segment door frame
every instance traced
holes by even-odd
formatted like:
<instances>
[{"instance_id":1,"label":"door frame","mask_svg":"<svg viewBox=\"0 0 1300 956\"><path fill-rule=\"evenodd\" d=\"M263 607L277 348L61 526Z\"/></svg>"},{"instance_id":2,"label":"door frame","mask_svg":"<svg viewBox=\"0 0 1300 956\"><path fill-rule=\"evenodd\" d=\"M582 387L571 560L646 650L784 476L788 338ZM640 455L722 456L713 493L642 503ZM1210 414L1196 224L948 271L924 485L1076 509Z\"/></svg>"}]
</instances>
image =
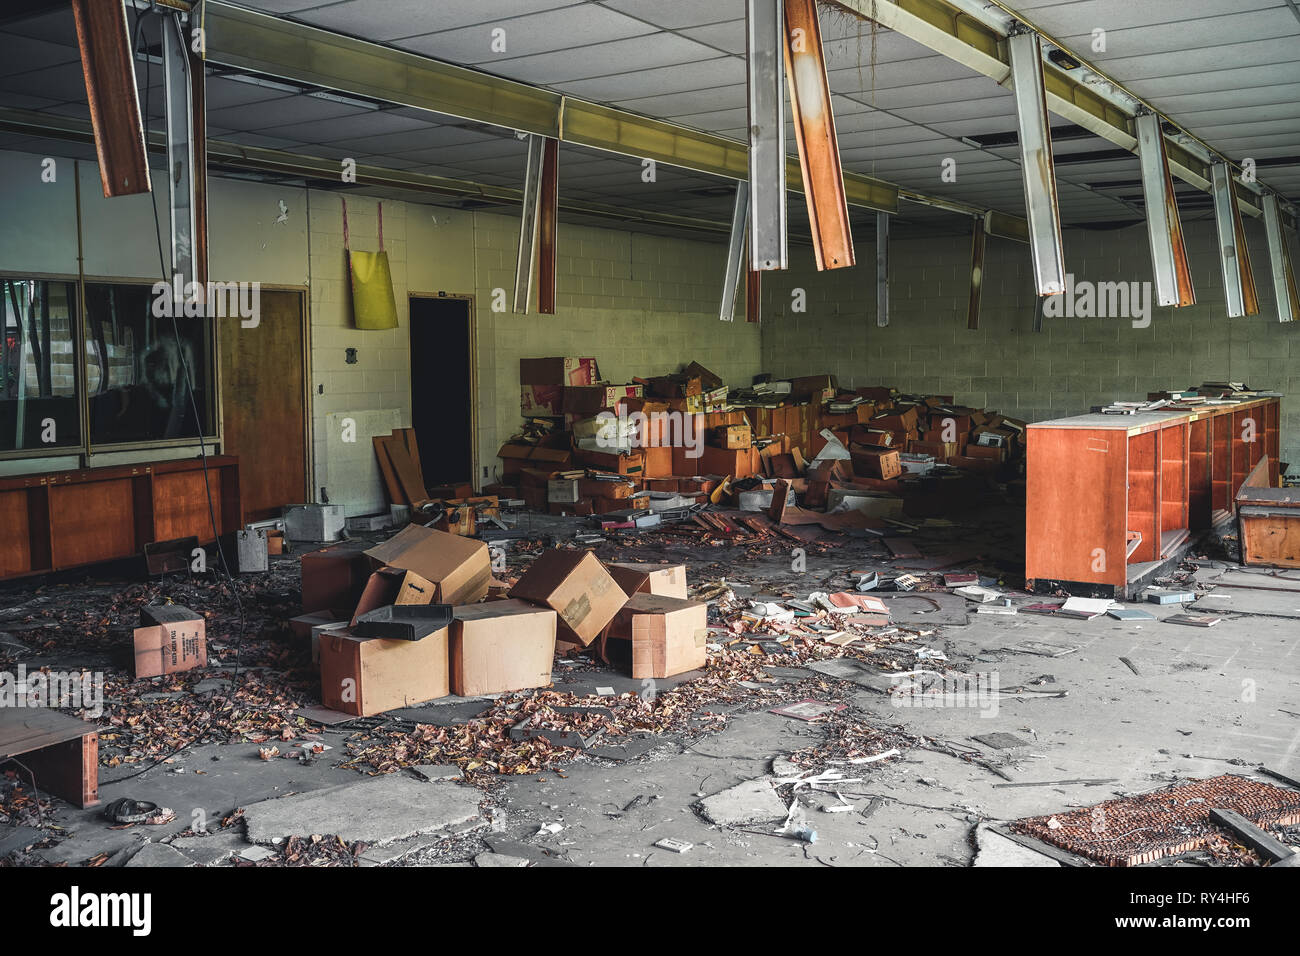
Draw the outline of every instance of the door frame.
<instances>
[{"instance_id":1,"label":"door frame","mask_svg":"<svg viewBox=\"0 0 1300 956\"><path fill-rule=\"evenodd\" d=\"M481 490L482 484L479 448L478 353L476 300L474 295L441 291L433 293L408 291L408 332L407 336L408 358L408 394L412 425L414 417L413 373L414 357L411 351L411 338L414 327L414 321L409 309L409 299L422 299L461 300L467 304L467 311L469 355L469 387L468 406L470 411L471 453L471 471L470 482L475 491Z\"/></svg>"},{"instance_id":2,"label":"door frame","mask_svg":"<svg viewBox=\"0 0 1300 956\"><path fill-rule=\"evenodd\" d=\"M301 322L301 353L299 360L303 370L302 387L302 404L304 447L304 502L316 501L314 463L314 439L312 397L311 350L310 291L306 285L284 285L262 282L258 290L297 293L299 297ZM216 404L217 420L216 435L222 453L227 453L225 429L224 398L225 365L222 355L222 333L219 319L213 322L214 330L217 400Z\"/></svg>"}]
</instances>

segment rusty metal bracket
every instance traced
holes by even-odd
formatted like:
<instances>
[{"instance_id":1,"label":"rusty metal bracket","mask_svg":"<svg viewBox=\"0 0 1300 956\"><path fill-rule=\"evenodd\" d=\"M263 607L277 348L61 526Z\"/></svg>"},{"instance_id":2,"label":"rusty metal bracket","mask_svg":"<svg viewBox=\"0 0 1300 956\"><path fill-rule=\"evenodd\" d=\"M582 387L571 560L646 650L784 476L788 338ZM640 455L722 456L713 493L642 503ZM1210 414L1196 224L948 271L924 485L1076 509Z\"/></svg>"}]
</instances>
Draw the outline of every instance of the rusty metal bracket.
<instances>
[{"instance_id":1,"label":"rusty metal bracket","mask_svg":"<svg viewBox=\"0 0 1300 956\"><path fill-rule=\"evenodd\" d=\"M971 330L978 330L982 288L984 272L986 235L983 217L974 217L973 222L967 328Z\"/></svg>"},{"instance_id":2,"label":"rusty metal bracket","mask_svg":"<svg viewBox=\"0 0 1300 956\"><path fill-rule=\"evenodd\" d=\"M818 271L855 265L855 256L817 10L816 0L784 0L786 71L804 189Z\"/></svg>"},{"instance_id":3,"label":"rusty metal bracket","mask_svg":"<svg viewBox=\"0 0 1300 956\"><path fill-rule=\"evenodd\" d=\"M1180 307L1195 304L1195 294L1167 157L1164 137L1158 115L1148 112L1135 117L1141 174L1158 304L1166 306Z\"/></svg>"},{"instance_id":4,"label":"rusty metal bracket","mask_svg":"<svg viewBox=\"0 0 1300 956\"><path fill-rule=\"evenodd\" d=\"M538 313L555 315L558 217L558 139L546 138L543 145L543 156L541 174L538 219Z\"/></svg>"},{"instance_id":5,"label":"rusty metal bracket","mask_svg":"<svg viewBox=\"0 0 1300 956\"><path fill-rule=\"evenodd\" d=\"M151 187L131 41L123 0L73 0L72 5L104 196L111 197L148 193Z\"/></svg>"},{"instance_id":6,"label":"rusty metal bracket","mask_svg":"<svg viewBox=\"0 0 1300 956\"><path fill-rule=\"evenodd\" d=\"M877 310L876 323L878 327L888 327L890 320L889 274L890 248L890 214L882 212L876 212L876 260Z\"/></svg>"}]
</instances>

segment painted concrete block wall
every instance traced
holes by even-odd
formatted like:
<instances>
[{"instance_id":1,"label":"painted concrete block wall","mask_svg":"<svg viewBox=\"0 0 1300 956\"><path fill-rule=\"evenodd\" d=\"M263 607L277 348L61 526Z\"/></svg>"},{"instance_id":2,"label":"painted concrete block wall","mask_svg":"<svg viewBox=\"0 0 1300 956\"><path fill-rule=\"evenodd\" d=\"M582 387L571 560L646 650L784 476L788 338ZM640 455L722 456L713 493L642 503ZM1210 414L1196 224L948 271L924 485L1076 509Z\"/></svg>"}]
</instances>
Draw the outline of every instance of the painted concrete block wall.
<instances>
[{"instance_id":1,"label":"painted concrete block wall","mask_svg":"<svg viewBox=\"0 0 1300 956\"><path fill-rule=\"evenodd\" d=\"M623 384L632 377L671 373L694 359L732 383L746 384L761 367L761 329L744 321L724 323L716 317L726 248L720 243L665 238L609 229L561 225L558 243L556 315L517 315L508 310L512 301L514 261L519 225L518 217L480 212L475 215L476 251L476 308L479 352L478 381L480 398L478 443L480 468L498 469L497 449L521 426L518 367L520 358L572 355L596 357L604 379ZM503 290L507 312L492 309L496 289Z\"/></svg>"},{"instance_id":2,"label":"painted concrete block wall","mask_svg":"<svg viewBox=\"0 0 1300 956\"><path fill-rule=\"evenodd\" d=\"M1198 304L1178 310L1152 304L1149 328L1135 328L1129 317L1044 318L1042 332L1033 332L1034 314L1040 304L1029 283L1029 247L1004 240L988 239L980 330L966 330L970 240L964 237L895 238L891 245L891 322L887 328L876 327L874 244L859 243L856 268L817 274L806 249L792 248L792 270L764 277L763 368L781 377L830 371L846 386L890 385L904 391L954 394L956 400L1033 421L1084 413L1094 404L1146 398L1147 391L1193 385L1208 380L1235 380L1283 392L1282 457L1300 466L1300 323L1278 323L1262 223L1249 219L1245 225L1261 306L1259 315L1234 319L1226 317L1213 222L1183 220ZM1068 229L1064 235L1066 266L1078 282L1151 282L1152 273L1145 225L1107 231ZM807 311L793 312L791 289L806 289Z\"/></svg>"}]
</instances>

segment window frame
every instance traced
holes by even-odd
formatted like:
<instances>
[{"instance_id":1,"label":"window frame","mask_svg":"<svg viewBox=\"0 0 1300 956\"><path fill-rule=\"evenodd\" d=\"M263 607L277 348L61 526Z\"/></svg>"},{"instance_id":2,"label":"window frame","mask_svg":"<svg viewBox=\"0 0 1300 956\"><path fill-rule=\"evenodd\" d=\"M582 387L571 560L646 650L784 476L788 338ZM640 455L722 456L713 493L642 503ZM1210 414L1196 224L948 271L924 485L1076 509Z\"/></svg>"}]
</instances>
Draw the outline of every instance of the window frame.
<instances>
[{"instance_id":1,"label":"window frame","mask_svg":"<svg viewBox=\"0 0 1300 956\"><path fill-rule=\"evenodd\" d=\"M107 443L92 443L89 434L89 397L87 388L85 334L85 288L87 284L106 284L151 287L160 279L32 272L28 271L0 270L0 278L71 283L76 289L76 300L72 318L73 348L79 436L79 444L40 449L30 448L0 451L0 461L79 457L84 468L93 455L106 453L194 446L200 443L200 435L179 438ZM215 445L219 442L220 400L220 385L217 375L217 321L208 320L206 369L211 392L201 438L204 443Z\"/></svg>"}]
</instances>

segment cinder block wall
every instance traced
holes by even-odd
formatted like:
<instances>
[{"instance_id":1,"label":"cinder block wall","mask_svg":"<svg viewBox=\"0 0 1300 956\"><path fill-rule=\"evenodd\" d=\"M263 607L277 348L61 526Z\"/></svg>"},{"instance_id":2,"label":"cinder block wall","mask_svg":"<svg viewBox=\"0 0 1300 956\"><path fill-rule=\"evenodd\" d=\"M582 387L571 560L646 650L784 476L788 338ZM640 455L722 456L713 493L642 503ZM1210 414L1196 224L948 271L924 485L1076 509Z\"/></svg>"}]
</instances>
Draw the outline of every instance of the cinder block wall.
<instances>
[{"instance_id":1,"label":"cinder block wall","mask_svg":"<svg viewBox=\"0 0 1300 956\"><path fill-rule=\"evenodd\" d=\"M521 427L519 358L572 355L597 357L603 376L614 382L676 370L684 362L699 361L729 381L746 382L760 369L761 330L752 324L719 322L716 312L726 248L721 244L639 234L619 230L561 224L558 243L556 315L511 313L519 222L516 215L451 210L392 201L383 202L384 237L392 274L400 327L379 331L353 328L337 194L311 192L312 414L317 488L327 487L331 500L346 500L346 489L331 487L323 433L329 413L396 407L404 424L410 424L410 374L437 374L436 358L409 355L409 294L472 295L476 342L477 485L492 480L499 470L498 447ZM354 249L375 249L377 244L377 200L354 196L348 199L351 244ZM356 365L345 364L348 347L358 349Z\"/></svg>"},{"instance_id":2,"label":"cinder block wall","mask_svg":"<svg viewBox=\"0 0 1300 956\"><path fill-rule=\"evenodd\" d=\"M613 382L674 371L690 361L698 361L730 383L748 383L761 368L761 329L745 322L720 322L717 312L726 252L722 244L561 224L557 270L557 299L555 316L492 311L493 289L504 289L507 307L512 295L514 262L519 227L517 217L480 213L475 216L476 292L479 357L479 444L481 465L497 468L496 450L520 425L518 359L558 355L595 356L603 376Z\"/></svg>"},{"instance_id":3,"label":"cinder block wall","mask_svg":"<svg viewBox=\"0 0 1300 956\"><path fill-rule=\"evenodd\" d=\"M1135 328L1128 318L1044 318L1042 332L1033 332L1034 314L1040 304L1031 287L1028 246L991 237L987 243L980 330L966 330L970 241L966 236L910 236L898 225L891 246L891 322L887 328L877 328L873 241L857 244L858 267L817 274L809 250L793 246L790 272L764 275L762 352L764 368L782 377L830 371L846 386L890 385L905 391L951 393L959 401L1031 420L1080 414L1099 402L1144 399L1150 390L1228 379L1283 392L1282 457L1300 467L1300 323L1278 323L1262 223L1248 219L1246 229L1260 301L1260 315L1235 319L1227 318L1212 221L1185 221L1186 240L1198 302L1181 310L1152 305L1149 328ZM1064 234L1066 267L1079 282L1149 282L1153 277L1145 225L1107 231L1069 229ZM793 311L792 290L806 290L806 312Z\"/></svg>"}]
</instances>

